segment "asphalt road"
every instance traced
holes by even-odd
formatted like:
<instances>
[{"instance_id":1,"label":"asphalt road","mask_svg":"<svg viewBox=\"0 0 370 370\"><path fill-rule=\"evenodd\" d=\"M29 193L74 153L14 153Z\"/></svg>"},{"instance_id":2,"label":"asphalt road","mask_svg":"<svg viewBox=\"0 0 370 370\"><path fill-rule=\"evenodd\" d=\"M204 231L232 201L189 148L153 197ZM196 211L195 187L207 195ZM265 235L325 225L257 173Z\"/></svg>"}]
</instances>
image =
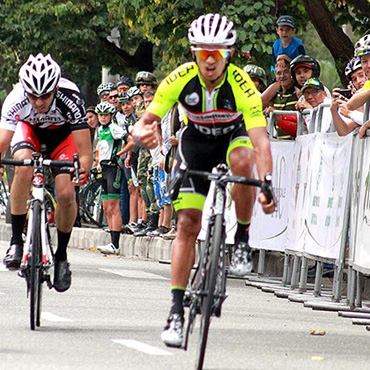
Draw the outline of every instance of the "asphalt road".
<instances>
[{"instance_id":1,"label":"asphalt road","mask_svg":"<svg viewBox=\"0 0 370 370\"><path fill-rule=\"evenodd\" d=\"M70 291L61 294L49 289L44 290L42 326L35 332L29 330L29 302L26 297L25 281L13 273L0 266L0 369L12 370L75 369L174 370L193 369L197 342L197 330L190 339L188 351L165 348L160 339L160 334L165 322L170 302L170 266L151 261L117 257L106 258L98 253L84 250L69 250L73 282ZM309 369L370 369L370 333L362 326L354 326L349 319L339 318L336 312L321 312L305 308L299 303L293 303L245 285L244 281L230 279L228 283L229 296L224 304L222 318L212 320L204 370ZM325 330L325 336L315 336L310 334L311 330ZM6 248L3 242L0 248L0 257L2 260Z\"/></svg>"}]
</instances>

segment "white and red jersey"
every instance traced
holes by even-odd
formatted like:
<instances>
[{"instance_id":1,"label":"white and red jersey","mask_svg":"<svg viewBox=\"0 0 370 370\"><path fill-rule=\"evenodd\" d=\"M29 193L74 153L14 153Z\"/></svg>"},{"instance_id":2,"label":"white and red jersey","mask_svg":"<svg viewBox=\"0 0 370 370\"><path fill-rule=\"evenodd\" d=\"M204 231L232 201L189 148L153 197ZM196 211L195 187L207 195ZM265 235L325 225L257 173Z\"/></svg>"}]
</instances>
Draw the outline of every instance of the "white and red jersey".
<instances>
[{"instance_id":1,"label":"white and red jersey","mask_svg":"<svg viewBox=\"0 0 370 370\"><path fill-rule=\"evenodd\" d=\"M86 113L85 108L85 101L76 84L62 77L58 83L59 88L53 101L47 113L37 113L33 108L21 83L17 83L14 88L6 98L2 108L0 128L15 131L18 122L21 121L35 128L46 129L52 129L59 128L64 125L70 126L70 131L88 128L85 118Z\"/></svg>"}]
</instances>

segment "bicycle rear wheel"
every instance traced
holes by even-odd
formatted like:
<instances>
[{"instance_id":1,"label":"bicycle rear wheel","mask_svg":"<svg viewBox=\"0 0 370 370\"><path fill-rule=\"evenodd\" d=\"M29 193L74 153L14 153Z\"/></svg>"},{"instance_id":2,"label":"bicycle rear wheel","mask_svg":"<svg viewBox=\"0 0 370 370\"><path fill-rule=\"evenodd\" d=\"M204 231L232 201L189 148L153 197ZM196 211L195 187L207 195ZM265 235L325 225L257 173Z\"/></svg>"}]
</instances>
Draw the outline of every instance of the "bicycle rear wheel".
<instances>
[{"instance_id":1,"label":"bicycle rear wheel","mask_svg":"<svg viewBox=\"0 0 370 370\"><path fill-rule=\"evenodd\" d=\"M203 366L207 342L211 316L214 308L215 289L217 280L219 265L220 247L221 247L223 231L223 215L215 215L214 224L209 226L213 228L208 234L209 238L209 241L205 240L210 244L210 255L206 267L204 296L201 307L201 314L200 331L196 362L196 370L202 370Z\"/></svg>"},{"instance_id":2,"label":"bicycle rear wheel","mask_svg":"<svg viewBox=\"0 0 370 370\"><path fill-rule=\"evenodd\" d=\"M31 330L35 330L36 326L40 326L40 325L42 294L42 259L41 236L40 234L41 230L41 207L39 201L34 201L32 212L33 212L32 233L31 242L32 244L30 260L30 326Z\"/></svg>"},{"instance_id":3,"label":"bicycle rear wheel","mask_svg":"<svg viewBox=\"0 0 370 370\"><path fill-rule=\"evenodd\" d=\"M88 221L92 223L101 228L107 226L107 223L103 208L103 205L101 199L101 186L100 182L96 181L90 183L84 190L81 197L80 202L83 207L83 213L86 217Z\"/></svg>"}]
</instances>

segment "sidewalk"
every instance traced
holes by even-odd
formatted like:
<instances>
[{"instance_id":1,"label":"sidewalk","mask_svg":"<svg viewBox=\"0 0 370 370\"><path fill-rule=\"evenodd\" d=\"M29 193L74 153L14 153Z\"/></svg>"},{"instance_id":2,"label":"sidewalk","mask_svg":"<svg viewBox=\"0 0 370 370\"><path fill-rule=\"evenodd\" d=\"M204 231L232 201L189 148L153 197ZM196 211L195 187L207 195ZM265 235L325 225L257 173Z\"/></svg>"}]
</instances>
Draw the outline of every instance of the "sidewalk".
<instances>
[{"instance_id":1,"label":"sidewalk","mask_svg":"<svg viewBox=\"0 0 370 370\"><path fill-rule=\"evenodd\" d=\"M136 257L145 259L160 260L170 260L172 241L163 239L159 237L135 237L125 234L121 234L120 241L120 254L129 257ZM69 244L70 248L86 249L93 248L110 243L111 239L109 234L101 229L93 228L73 228L72 235ZM10 241L11 235L11 224L6 224L4 219L0 219L0 240ZM53 244L56 245L56 229L54 226L51 230Z\"/></svg>"}]
</instances>

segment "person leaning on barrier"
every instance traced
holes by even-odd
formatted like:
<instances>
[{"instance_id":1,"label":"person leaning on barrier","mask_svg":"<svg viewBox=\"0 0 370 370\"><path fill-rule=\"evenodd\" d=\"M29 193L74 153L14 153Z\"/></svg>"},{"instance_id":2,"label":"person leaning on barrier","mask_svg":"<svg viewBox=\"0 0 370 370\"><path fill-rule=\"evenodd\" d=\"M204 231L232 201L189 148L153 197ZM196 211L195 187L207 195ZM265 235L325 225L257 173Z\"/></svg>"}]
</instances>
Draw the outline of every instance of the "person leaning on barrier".
<instances>
[{"instance_id":1,"label":"person leaning on barrier","mask_svg":"<svg viewBox=\"0 0 370 370\"><path fill-rule=\"evenodd\" d=\"M370 100L370 35L364 35L355 45L355 56L360 58L361 63L364 74L365 73L367 80L361 90L350 99L347 103L347 108L350 110L354 110L362 106Z\"/></svg>"},{"instance_id":2,"label":"person leaning on barrier","mask_svg":"<svg viewBox=\"0 0 370 370\"><path fill-rule=\"evenodd\" d=\"M359 57L353 57L347 64L345 68L345 74L349 82L347 91L346 89L334 88L332 92L331 110L334 126L337 132L340 136L344 136L350 133L357 128L362 126L363 122L363 109L362 107L357 110L351 111L348 108L346 104L352 95L356 94L364 85L366 81L366 77L363 71L360 59ZM343 95L348 94L348 97Z\"/></svg>"},{"instance_id":3,"label":"person leaning on barrier","mask_svg":"<svg viewBox=\"0 0 370 370\"><path fill-rule=\"evenodd\" d=\"M289 63L285 60L281 60L276 64L275 69L276 82L270 85L263 93L261 97L264 105L263 114L268 117L273 110L296 111L296 105L298 99L289 67ZM279 138L290 139L296 135L297 119L295 115L287 114L287 115L276 117L276 125L277 135Z\"/></svg>"},{"instance_id":4,"label":"person leaning on barrier","mask_svg":"<svg viewBox=\"0 0 370 370\"><path fill-rule=\"evenodd\" d=\"M297 109L303 113L306 123L309 129L311 122L311 113L304 113L302 111L315 108L324 103L329 103L332 101L327 96L323 83L319 80L312 78L307 80L303 86L301 91L305 98L305 100L297 103L296 105ZM322 118L321 132L327 132L330 126L332 119L330 112L324 108L324 112Z\"/></svg>"}]
</instances>

